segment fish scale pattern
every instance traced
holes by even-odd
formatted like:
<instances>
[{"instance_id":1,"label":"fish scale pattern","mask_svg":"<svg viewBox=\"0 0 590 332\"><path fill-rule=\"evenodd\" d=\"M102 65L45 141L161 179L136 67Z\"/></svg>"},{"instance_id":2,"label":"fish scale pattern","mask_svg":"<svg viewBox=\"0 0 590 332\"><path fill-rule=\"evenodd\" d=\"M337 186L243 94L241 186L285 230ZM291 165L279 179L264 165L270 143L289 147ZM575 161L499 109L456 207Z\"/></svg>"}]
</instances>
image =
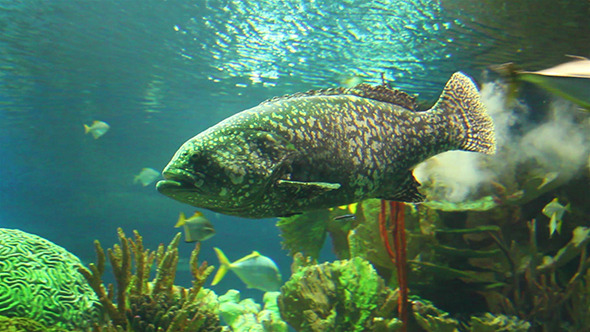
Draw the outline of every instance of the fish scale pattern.
<instances>
[{"instance_id":1,"label":"fish scale pattern","mask_svg":"<svg viewBox=\"0 0 590 332\"><path fill-rule=\"evenodd\" d=\"M24 317L33 319L47 326L57 326L70 329L87 327L90 322L99 320L100 310L98 299L83 277L78 272L76 267L82 264L78 258L63 248L41 237L14 229L0 228L0 315L12 317Z\"/></svg>"}]
</instances>

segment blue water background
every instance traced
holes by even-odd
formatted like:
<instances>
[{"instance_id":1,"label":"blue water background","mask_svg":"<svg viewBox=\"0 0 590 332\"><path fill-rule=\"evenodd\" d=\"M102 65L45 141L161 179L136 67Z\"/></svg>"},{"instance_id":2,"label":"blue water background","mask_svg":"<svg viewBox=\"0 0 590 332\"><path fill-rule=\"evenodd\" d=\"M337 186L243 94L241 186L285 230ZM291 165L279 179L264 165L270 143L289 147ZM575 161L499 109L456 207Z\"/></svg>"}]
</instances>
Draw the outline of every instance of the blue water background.
<instances>
[{"instance_id":1,"label":"blue water background","mask_svg":"<svg viewBox=\"0 0 590 332\"><path fill-rule=\"evenodd\" d=\"M179 229L172 228L180 211L191 214L195 209L158 194L153 185L145 188L133 183L133 176L146 166L161 170L184 141L223 119L270 97L311 89L340 86L347 78L357 76L369 83L379 83L381 72L394 85L432 103L448 78L455 71L462 70L482 81L485 66L514 60L530 69L541 69L564 61L564 54L590 55L590 2L586 1L336 1L280 1L90 0L16 1L0 0L0 227L15 228L42 236L68 249L86 262L94 261L93 239L110 248L116 241L116 228L121 226L129 236L134 228L142 234L147 247L155 249L159 243L168 243ZM281 246L276 220L249 220L202 211L215 225L218 235L203 243L200 259L218 265L212 247L221 247L232 261L256 250L274 259L286 280L291 260ZM221 295L229 288L241 289L246 297L260 298L260 291L247 290L231 272L214 290ZM97 141L83 132L83 125L95 120L107 121L112 129ZM194 245L181 243L182 262L177 276L178 284L188 286L190 278L185 261ZM325 247L320 260L334 259L329 246Z\"/></svg>"}]
</instances>

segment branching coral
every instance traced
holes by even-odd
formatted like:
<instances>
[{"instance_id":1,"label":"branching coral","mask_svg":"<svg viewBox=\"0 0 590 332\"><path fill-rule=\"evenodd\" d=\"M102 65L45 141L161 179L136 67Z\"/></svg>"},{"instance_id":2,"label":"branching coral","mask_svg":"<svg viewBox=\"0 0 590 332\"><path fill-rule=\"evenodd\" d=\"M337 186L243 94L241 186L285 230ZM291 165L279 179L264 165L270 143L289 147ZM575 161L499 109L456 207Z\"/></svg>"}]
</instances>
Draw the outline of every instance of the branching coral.
<instances>
[{"instance_id":1,"label":"branching coral","mask_svg":"<svg viewBox=\"0 0 590 332\"><path fill-rule=\"evenodd\" d=\"M82 276L75 271L81 263L79 259L61 247L47 240L35 235L12 229L0 229L0 314L11 317L23 317L30 318L47 326L55 325L66 328L82 328L88 326L88 322L97 320L100 316L98 300Z\"/></svg>"},{"instance_id":2,"label":"branching coral","mask_svg":"<svg viewBox=\"0 0 590 332\"><path fill-rule=\"evenodd\" d=\"M370 263L363 259L356 257L349 260L339 261L304 267L294 274L281 289L281 294L278 300L282 318L299 331L395 331L401 324L396 318L392 318L395 312L397 296L395 292L385 287L384 281L378 275Z\"/></svg>"},{"instance_id":3,"label":"branching coral","mask_svg":"<svg viewBox=\"0 0 590 332\"><path fill-rule=\"evenodd\" d=\"M99 242L95 241L97 256L97 264L90 264L88 269L80 266L79 270L97 294L111 322L102 328L96 327L96 330L116 331L127 328L140 332L146 331L221 331L217 314L217 305L215 297L211 291L201 288L213 268L204 263L198 266L199 243L191 254L190 267L194 279L192 288L188 290L174 285L175 274L178 261L178 244L180 240L180 232L176 235L167 248L161 244L156 252L144 249L141 236L135 231L135 240L126 237L119 227L118 234L120 244L107 251L117 285L115 302L115 287L111 283L107 288L103 285L101 277L104 272L106 259L104 252ZM155 278L148 283L150 271L155 260L157 267ZM136 270L132 274L133 264Z\"/></svg>"}]
</instances>

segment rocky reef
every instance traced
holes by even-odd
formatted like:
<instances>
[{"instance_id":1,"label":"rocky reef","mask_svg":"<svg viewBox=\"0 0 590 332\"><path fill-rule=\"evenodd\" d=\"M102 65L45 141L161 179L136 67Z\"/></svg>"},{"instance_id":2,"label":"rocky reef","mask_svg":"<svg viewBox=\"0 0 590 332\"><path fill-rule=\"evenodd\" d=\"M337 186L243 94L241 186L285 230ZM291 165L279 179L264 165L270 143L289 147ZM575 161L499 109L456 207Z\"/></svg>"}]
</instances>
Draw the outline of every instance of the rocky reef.
<instances>
[{"instance_id":1,"label":"rocky reef","mask_svg":"<svg viewBox=\"0 0 590 332\"><path fill-rule=\"evenodd\" d=\"M287 324L282 320L277 303L277 298L280 292L266 292L263 297L264 307L261 311L261 306L251 299L245 299L240 301L240 292L236 290L229 290L226 294L219 296L219 310L222 318L228 324L232 331L237 332L264 331L262 332L288 332Z\"/></svg>"}]
</instances>

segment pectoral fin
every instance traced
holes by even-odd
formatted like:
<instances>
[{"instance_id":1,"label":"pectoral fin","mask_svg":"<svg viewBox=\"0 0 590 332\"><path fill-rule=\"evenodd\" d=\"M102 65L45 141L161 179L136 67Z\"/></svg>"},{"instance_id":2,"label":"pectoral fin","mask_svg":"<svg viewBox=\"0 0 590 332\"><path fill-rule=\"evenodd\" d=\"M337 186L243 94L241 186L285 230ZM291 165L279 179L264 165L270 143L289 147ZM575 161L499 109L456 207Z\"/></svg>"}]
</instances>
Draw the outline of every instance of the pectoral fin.
<instances>
[{"instance_id":1,"label":"pectoral fin","mask_svg":"<svg viewBox=\"0 0 590 332\"><path fill-rule=\"evenodd\" d=\"M340 188L342 186L338 183L318 182L307 182L287 180L279 179L276 183L278 188L287 192L287 194L295 199L300 198L308 198L315 197L329 191L335 190Z\"/></svg>"}]
</instances>

